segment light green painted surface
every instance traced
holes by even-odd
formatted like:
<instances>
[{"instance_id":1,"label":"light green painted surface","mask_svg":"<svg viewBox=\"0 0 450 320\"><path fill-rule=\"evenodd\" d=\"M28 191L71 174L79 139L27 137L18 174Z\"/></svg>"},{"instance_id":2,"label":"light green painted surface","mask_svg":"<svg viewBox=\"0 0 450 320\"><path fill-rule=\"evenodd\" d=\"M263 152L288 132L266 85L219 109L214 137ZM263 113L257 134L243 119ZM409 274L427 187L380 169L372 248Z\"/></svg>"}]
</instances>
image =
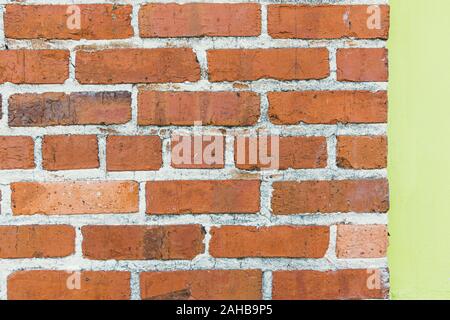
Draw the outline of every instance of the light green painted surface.
<instances>
[{"instance_id":1,"label":"light green painted surface","mask_svg":"<svg viewBox=\"0 0 450 320\"><path fill-rule=\"evenodd\" d=\"M450 0L391 0L391 34L389 42L390 55L389 124L389 176L391 188L391 209L389 215L390 244L389 255L389 262L391 274L391 296L395 299L450 299L450 45Z\"/></svg>"}]
</instances>

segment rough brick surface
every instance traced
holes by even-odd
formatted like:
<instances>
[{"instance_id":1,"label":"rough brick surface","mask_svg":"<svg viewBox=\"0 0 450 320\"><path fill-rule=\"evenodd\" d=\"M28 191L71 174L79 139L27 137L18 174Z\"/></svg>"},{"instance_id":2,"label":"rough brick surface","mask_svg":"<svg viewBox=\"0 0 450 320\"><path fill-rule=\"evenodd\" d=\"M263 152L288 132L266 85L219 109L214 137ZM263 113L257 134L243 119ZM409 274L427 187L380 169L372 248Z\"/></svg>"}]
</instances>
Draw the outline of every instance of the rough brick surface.
<instances>
[{"instance_id":1,"label":"rough brick surface","mask_svg":"<svg viewBox=\"0 0 450 320\"><path fill-rule=\"evenodd\" d=\"M13 300L126 300L130 299L130 272L106 271L84 271L79 273L79 289L76 289L77 280L73 280L77 275L72 272L47 270L35 270L31 271L21 271L14 273L8 277L8 299ZM71 289L67 283L75 285Z\"/></svg>"},{"instance_id":2,"label":"rough brick surface","mask_svg":"<svg viewBox=\"0 0 450 320\"><path fill-rule=\"evenodd\" d=\"M15 215L21 215L44 214L50 215L61 214L82 214L105 213L132 213L138 211L138 184L134 182L122 181L124 182L72 182L50 183L26 182L20 182L12 184L11 188L12 194L12 208Z\"/></svg>"},{"instance_id":3,"label":"rough brick surface","mask_svg":"<svg viewBox=\"0 0 450 320\"><path fill-rule=\"evenodd\" d=\"M200 225L181 225L179 226L159 226L155 227L129 226L87 226L82 229L83 239L83 254L87 259L106 260L112 259L119 260L190 260L203 252L204 248L203 240L204 236L204 232Z\"/></svg>"},{"instance_id":4,"label":"rough brick surface","mask_svg":"<svg viewBox=\"0 0 450 320\"><path fill-rule=\"evenodd\" d=\"M261 27L260 6L257 4L204 4L200 3L186 4L174 4L150 4L142 6L139 13L139 24L141 37L186 37L209 36L256 36L260 34Z\"/></svg>"},{"instance_id":5,"label":"rough brick surface","mask_svg":"<svg viewBox=\"0 0 450 320\"><path fill-rule=\"evenodd\" d=\"M284 226L266 227L261 228L240 226L223 226L219 228L214 227L211 231L212 238L210 245L210 251L213 256L218 257L232 257L236 258L249 257L284 257L307 258L319 258L323 257L328 247L329 239L329 227Z\"/></svg>"},{"instance_id":6,"label":"rough brick surface","mask_svg":"<svg viewBox=\"0 0 450 320\"><path fill-rule=\"evenodd\" d=\"M76 135L72 136L68 135L59 135L57 136L45 136L42 143L43 168L47 170L61 170L98 168L99 164L98 153L98 146L97 137L94 135Z\"/></svg>"},{"instance_id":7,"label":"rough brick surface","mask_svg":"<svg viewBox=\"0 0 450 320\"><path fill-rule=\"evenodd\" d=\"M154 272L145 272L141 274L141 295L142 299L155 300L185 300L189 299L202 300L225 300L229 299L256 300L261 299L262 272L257 270L203 270L199 271Z\"/></svg>"},{"instance_id":8,"label":"rough brick surface","mask_svg":"<svg viewBox=\"0 0 450 320\"><path fill-rule=\"evenodd\" d=\"M381 273L376 270L359 270L317 271L312 271L308 270L302 271L282 271L274 272L273 277L273 293L272 297L275 299L299 300L336 299L381 299L386 297L386 288L383 287L377 288L377 282L382 283L380 277Z\"/></svg>"},{"instance_id":9,"label":"rough brick surface","mask_svg":"<svg viewBox=\"0 0 450 320\"><path fill-rule=\"evenodd\" d=\"M95 5L78 5L80 16L78 29L76 20L72 18L77 11L74 6L62 5L7 5L4 20L6 37L16 39L116 39L127 38L133 35L133 30L131 26L131 6L121 6L109 4Z\"/></svg>"},{"instance_id":10,"label":"rough brick surface","mask_svg":"<svg viewBox=\"0 0 450 320\"><path fill-rule=\"evenodd\" d=\"M3 2L0 9L0 119L0 300L9 299L357 299L386 298L389 279L387 256L388 236L386 221L390 198L387 177L388 63L389 7L384 0L224 1L115 1L24 0Z\"/></svg>"},{"instance_id":11,"label":"rough brick surface","mask_svg":"<svg viewBox=\"0 0 450 320\"><path fill-rule=\"evenodd\" d=\"M0 258L6 259L29 258L51 258L68 256L74 253L75 247L75 231L73 227L66 225L25 225L23 226L0 226L0 254Z\"/></svg>"},{"instance_id":12,"label":"rough brick surface","mask_svg":"<svg viewBox=\"0 0 450 320\"><path fill-rule=\"evenodd\" d=\"M31 169L35 167L34 156L34 140L30 137L18 137L2 136L0 139L0 170L17 169Z\"/></svg>"},{"instance_id":13,"label":"rough brick surface","mask_svg":"<svg viewBox=\"0 0 450 320\"><path fill-rule=\"evenodd\" d=\"M110 49L98 51L78 51L76 62L76 77L79 82L88 84L92 83L101 84L138 83L154 83L195 81L200 79L200 69L194 53L192 49L184 48L142 49L135 49Z\"/></svg>"}]
</instances>

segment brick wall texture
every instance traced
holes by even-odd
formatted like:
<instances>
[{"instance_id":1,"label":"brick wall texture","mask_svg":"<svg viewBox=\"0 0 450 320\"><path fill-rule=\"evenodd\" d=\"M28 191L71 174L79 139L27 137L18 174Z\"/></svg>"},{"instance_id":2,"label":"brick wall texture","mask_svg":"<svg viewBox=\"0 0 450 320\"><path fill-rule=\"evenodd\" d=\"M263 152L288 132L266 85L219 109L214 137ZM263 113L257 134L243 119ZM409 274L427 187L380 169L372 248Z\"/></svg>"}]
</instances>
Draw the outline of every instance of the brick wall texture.
<instances>
[{"instance_id":1,"label":"brick wall texture","mask_svg":"<svg viewBox=\"0 0 450 320\"><path fill-rule=\"evenodd\" d=\"M386 255L389 194L386 170L387 146L386 134L388 66L386 44L389 28L388 0L211 1L101 1L27 0L23 1L0 1L0 93L1 97L0 148L0 299L388 299L389 283ZM278 158L276 168L261 157L265 152Z\"/></svg>"}]
</instances>

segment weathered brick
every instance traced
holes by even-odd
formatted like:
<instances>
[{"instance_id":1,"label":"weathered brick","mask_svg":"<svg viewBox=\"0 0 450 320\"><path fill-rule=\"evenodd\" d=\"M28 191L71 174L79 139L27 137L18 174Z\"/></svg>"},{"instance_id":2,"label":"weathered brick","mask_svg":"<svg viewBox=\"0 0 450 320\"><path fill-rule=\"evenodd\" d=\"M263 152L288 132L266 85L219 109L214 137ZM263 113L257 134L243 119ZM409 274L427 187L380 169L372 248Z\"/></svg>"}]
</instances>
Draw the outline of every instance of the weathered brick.
<instances>
[{"instance_id":1,"label":"weathered brick","mask_svg":"<svg viewBox=\"0 0 450 320\"><path fill-rule=\"evenodd\" d=\"M242 139L235 137L235 162L237 168L245 170L251 170L268 168L284 170L289 168L296 169L301 169L324 168L327 166L327 145L325 137L279 137L277 142L276 138L271 137L259 138L251 138L247 137ZM278 143L278 149L275 147Z\"/></svg>"},{"instance_id":2,"label":"weathered brick","mask_svg":"<svg viewBox=\"0 0 450 320\"><path fill-rule=\"evenodd\" d=\"M9 300L129 300L131 295L130 290L130 272L106 271L82 271L77 274L77 270L73 272L49 270L33 270L31 271L19 271L12 274L8 277L7 289ZM79 289L77 289L77 279L79 275Z\"/></svg>"},{"instance_id":3,"label":"weathered brick","mask_svg":"<svg viewBox=\"0 0 450 320\"><path fill-rule=\"evenodd\" d=\"M320 226L280 226L264 227L242 226L223 226L219 227L213 227L211 231L210 252L212 256L217 257L235 258L252 257L269 257L302 258L321 258L324 256L329 244L329 228Z\"/></svg>"},{"instance_id":4,"label":"weathered brick","mask_svg":"<svg viewBox=\"0 0 450 320\"><path fill-rule=\"evenodd\" d=\"M35 168L34 155L34 142L31 137L17 136L0 136L0 170L19 169L30 169Z\"/></svg>"},{"instance_id":5,"label":"weathered brick","mask_svg":"<svg viewBox=\"0 0 450 320\"><path fill-rule=\"evenodd\" d=\"M268 8L268 31L271 36L275 38L327 39L348 38L377 39L387 39L389 28L389 6L384 5L378 6L380 16L379 25L374 25L373 16L374 12L370 6L359 5L286 5L270 5Z\"/></svg>"},{"instance_id":6,"label":"weathered brick","mask_svg":"<svg viewBox=\"0 0 450 320\"><path fill-rule=\"evenodd\" d=\"M381 48L352 48L348 49L338 49L336 54L337 58L337 77L338 81L363 82L384 82L388 80L388 64L387 49Z\"/></svg>"},{"instance_id":7,"label":"weathered brick","mask_svg":"<svg viewBox=\"0 0 450 320\"><path fill-rule=\"evenodd\" d=\"M23 49L19 50L0 50L0 79L0 83L10 82L16 84L62 84L68 79L69 71L69 52L65 50L28 50Z\"/></svg>"},{"instance_id":8,"label":"weathered brick","mask_svg":"<svg viewBox=\"0 0 450 320\"><path fill-rule=\"evenodd\" d=\"M339 225L337 229L336 254L338 258L381 258L386 257L387 247L387 241L388 237L386 225Z\"/></svg>"},{"instance_id":9,"label":"weathered brick","mask_svg":"<svg viewBox=\"0 0 450 320\"><path fill-rule=\"evenodd\" d=\"M158 125L162 126L175 125L192 125L196 122L201 122L202 125L231 126L246 126L256 124L260 114L260 99L257 94L249 92L170 92L142 91L139 93L138 104L139 108L138 115L138 121L140 125Z\"/></svg>"},{"instance_id":10,"label":"weathered brick","mask_svg":"<svg viewBox=\"0 0 450 320\"><path fill-rule=\"evenodd\" d=\"M189 260L202 253L204 250L203 238L205 233L201 226L197 225L157 226L138 226L86 226L82 228L83 240L83 254L87 259L106 260L112 259L117 260L183 260Z\"/></svg>"},{"instance_id":11,"label":"weathered brick","mask_svg":"<svg viewBox=\"0 0 450 320\"><path fill-rule=\"evenodd\" d=\"M171 166L175 168L198 169L202 168L211 169L217 169L224 168L225 162L225 137L221 135L199 135L195 136L179 135L172 136L171 145Z\"/></svg>"},{"instance_id":12,"label":"weathered brick","mask_svg":"<svg viewBox=\"0 0 450 320\"><path fill-rule=\"evenodd\" d=\"M30 258L52 258L69 256L74 253L75 247L75 231L73 227L66 225L23 225L19 226L0 226L0 258L5 259Z\"/></svg>"},{"instance_id":13,"label":"weathered brick","mask_svg":"<svg viewBox=\"0 0 450 320\"><path fill-rule=\"evenodd\" d=\"M88 39L92 40L99 39L117 39L128 38L133 35L133 30L131 26L131 17L132 7L128 5L98 4L57 5L18 5L12 4L6 6L6 11L4 15L5 33L6 38L21 39ZM79 13L79 21L77 18L77 13Z\"/></svg>"},{"instance_id":14,"label":"weathered brick","mask_svg":"<svg viewBox=\"0 0 450 320\"><path fill-rule=\"evenodd\" d=\"M117 92L97 92L73 93L69 94L61 93L28 94L16 94L11 96L9 100L9 125L13 127L22 127L68 125L118 124L127 123L131 118L131 93L119 91Z\"/></svg>"},{"instance_id":15,"label":"weathered brick","mask_svg":"<svg viewBox=\"0 0 450 320\"><path fill-rule=\"evenodd\" d=\"M149 83L179 82L196 81L200 79L200 69L194 53L192 49L182 48L136 49L108 49L97 51L77 51L76 60L76 78L81 84L92 84Z\"/></svg>"},{"instance_id":16,"label":"weathered brick","mask_svg":"<svg viewBox=\"0 0 450 320\"><path fill-rule=\"evenodd\" d=\"M108 136L107 141L107 171L127 171L150 170L158 170L162 164L162 150L161 139L157 136Z\"/></svg>"},{"instance_id":17,"label":"weathered brick","mask_svg":"<svg viewBox=\"0 0 450 320\"><path fill-rule=\"evenodd\" d=\"M54 136L44 136L42 143L43 168L47 170L58 170L81 169L98 168L99 166L97 137L94 135L56 135Z\"/></svg>"},{"instance_id":18,"label":"weathered brick","mask_svg":"<svg viewBox=\"0 0 450 320\"><path fill-rule=\"evenodd\" d=\"M387 140L386 136L339 136L337 139L337 150L336 159L338 167L349 169L375 169L386 168L387 164Z\"/></svg>"},{"instance_id":19,"label":"weathered brick","mask_svg":"<svg viewBox=\"0 0 450 320\"><path fill-rule=\"evenodd\" d=\"M310 270L288 271L277 271L273 272L273 290L272 297L276 300L308 300L363 299L382 299L387 297L387 291L380 277L382 271L378 270L345 269L347 270L327 271L314 271Z\"/></svg>"},{"instance_id":20,"label":"weathered brick","mask_svg":"<svg viewBox=\"0 0 450 320\"><path fill-rule=\"evenodd\" d=\"M147 272L141 273L140 281L141 293L141 298L149 300L189 300L193 299L198 300L257 300L261 299L262 275L261 271L257 270L195 270L191 271L157 272Z\"/></svg>"},{"instance_id":21,"label":"weathered brick","mask_svg":"<svg viewBox=\"0 0 450 320\"><path fill-rule=\"evenodd\" d=\"M114 181L108 182L95 181L91 182L19 182L11 184L12 198L12 208L14 215L22 215L45 214L49 215L66 214L87 214L110 213L132 213L138 211L138 199L139 187L136 182L128 181Z\"/></svg>"},{"instance_id":22,"label":"weathered brick","mask_svg":"<svg viewBox=\"0 0 450 320\"><path fill-rule=\"evenodd\" d=\"M388 184L386 180L334 180L332 181L308 181L296 182L292 181L284 182L274 182L273 187L272 211L276 214L316 213L355 212L359 213L374 212L387 212L389 204Z\"/></svg>"},{"instance_id":23,"label":"weathered brick","mask_svg":"<svg viewBox=\"0 0 450 320\"><path fill-rule=\"evenodd\" d=\"M258 213L260 206L260 202L259 198L260 192L260 182L255 180L235 180L213 181L157 181L147 182L146 188L147 214L208 214L231 213Z\"/></svg>"},{"instance_id":24,"label":"weathered brick","mask_svg":"<svg viewBox=\"0 0 450 320\"><path fill-rule=\"evenodd\" d=\"M305 91L303 92L273 92L268 94L269 104L269 117L272 123L290 125L298 124L302 122L310 124L362 123L383 123L387 122L387 93L384 91L377 92L361 91Z\"/></svg>"},{"instance_id":25,"label":"weathered brick","mask_svg":"<svg viewBox=\"0 0 450 320\"><path fill-rule=\"evenodd\" d=\"M261 26L261 20L260 7L258 4L244 3L235 4L215 3L198 3L180 4L170 3L168 4L147 4L141 7L139 14L139 27L141 37L188 37L211 36L256 36L260 34Z\"/></svg>"},{"instance_id":26,"label":"weathered brick","mask_svg":"<svg viewBox=\"0 0 450 320\"><path fill-rule=\"evenodd\" d=\"M281 49L276 48L272 49L232 49L210 50L207 53L209 78L213 82L222 81L249 81L262 79L295 80L322 79L328 77L330 72L329 63L329 51L325 48L285 48Z\"/></svg>"}]
</instances>

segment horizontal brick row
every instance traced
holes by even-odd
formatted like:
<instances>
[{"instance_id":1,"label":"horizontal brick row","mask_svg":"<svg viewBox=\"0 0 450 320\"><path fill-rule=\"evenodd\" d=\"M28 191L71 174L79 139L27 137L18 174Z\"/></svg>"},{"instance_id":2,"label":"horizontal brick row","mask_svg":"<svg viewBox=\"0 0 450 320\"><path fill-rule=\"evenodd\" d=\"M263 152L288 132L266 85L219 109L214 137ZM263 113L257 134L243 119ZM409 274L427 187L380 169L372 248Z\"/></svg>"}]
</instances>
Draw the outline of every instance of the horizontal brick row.
<instances>
[{"instance_id":1,"label":"horizontal brick row","mask_svg":"<svg viewBox=\"0 0 450 320\"><path fill-rule=\"evenodd\" d=\"M138 124L144 126L150 125L159 126L190 126L196 124L222 126L248 126L256 124L260 115L260 98L256 93L246 92L162 92L141 90L138 97ZM59 125L95 125L122 124L131 121L131 96L129 92L115 91L117 92L84 92L67 94L61 93L27 94L14 94L9 99L9 125L13 127L41 127ZM349 91L289 91L287 92L272 92L268 93L269 107L269 117L271 122L278 125L292 125L301 123L314 124L358 123L387 123L387 92Z\"/></svg>"},{"instance_id":2,"label":"horizontal brick row","mask_svg":"<svg viewBox=\"0 0 450 320\"><path fill-rule=\"evenodd\" d=\"M80 84L111 84L134 83L194 82L200 80L200 67L195 54L191 48L164 48L148 49L129 48L125 49L81 50L76 51L75 75ZM273 48L269 49L223 49L207 51L209 81L213 82L230 81L254 81L262 79L272 79L285 81L294 80L317 80L326 78L330 75L329 52L327 48ZM3 71L0 77L0 83L31 84L63 84L69 75L69 52L65 50L0 50L0 67ZM388 74L386 49L370 48L337 49L337 77L339 81L378 82L387 81Z\"/></svg>"},{"instance_id":3,"label":"horizontal brick row","mask_svg":"<svg viewBox=\"0 0 450 320\"><path fill-rule=\"evenodd\" d=\"M193 270L189 271L145 272L140 274L141 299L162 300L188 299L205 300L212 299L257 300L262 299L262 272L258 270ZM15 300L55 299L64 300L86 300L90 299L107 300L127 300L131 298L130 287L130 273L118 271L84 271L77 273L63 271L45 270L34 270L32 271L18 271L10 275L7 282L8 294L8 299ZM348 270L326 271L300 270L296 271L273 271L273 299L298 299L302 300L319 299L379 299L386 298L388 290L385 284L381 279L383 270L357 269ZM78 289L71 288L72 284L80 285Z\"/></svg>"},{"instance_id":4,"label":"horizontal brick row","mask_svg":"<svg viewBox=\"0 0 450 320\"><path fill-rule=\"evenodd\" d=\"M132 9L130 5L93 4L73 5L19 5L12 4L6 5L5 20L5 37L16 39L123 39L132 37L131 14ZM207 4L193 3L191 4L147 4L140 7L139 14L139 35L143 38L226 36L242 37L257 36L261 34L261 5L248 3L236 4L221 4L213 3ZM326 39L348 38L375 39L387 39L389 28L389 7L384 5L379 6L351 5L320 5L316 6L306 5L268 5L268 33L275 38ZM79 18L73 16L79 13Z\"/></svg>"}]
</instances>

